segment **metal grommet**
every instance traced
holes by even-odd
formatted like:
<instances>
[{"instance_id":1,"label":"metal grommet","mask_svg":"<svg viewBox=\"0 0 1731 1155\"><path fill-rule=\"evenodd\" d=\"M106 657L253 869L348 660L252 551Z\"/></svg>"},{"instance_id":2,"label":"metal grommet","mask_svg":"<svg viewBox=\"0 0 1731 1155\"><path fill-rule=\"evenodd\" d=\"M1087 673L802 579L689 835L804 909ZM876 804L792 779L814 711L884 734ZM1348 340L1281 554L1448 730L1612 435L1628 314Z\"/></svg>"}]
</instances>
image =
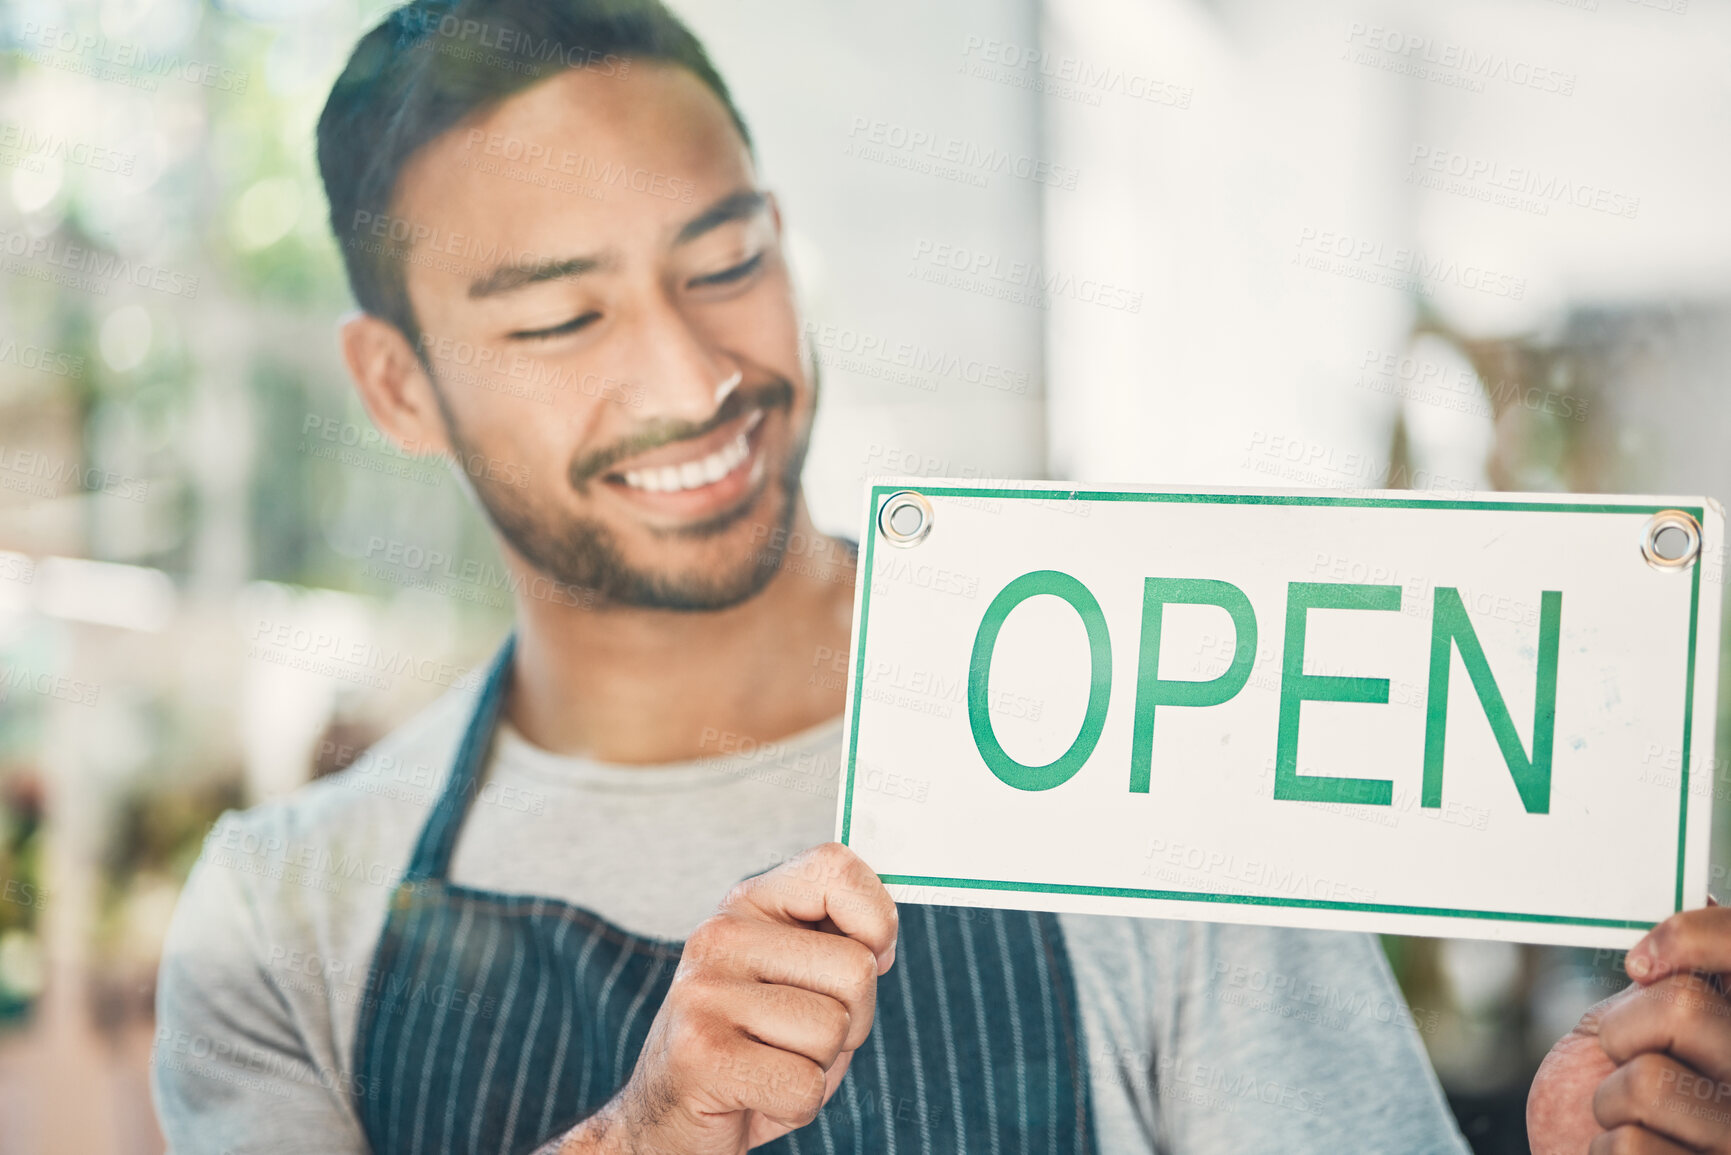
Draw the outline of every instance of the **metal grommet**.
<instances>
[{"instance_id":1,"label":"metal grommet","mask_svg":"<svg viewBox=\"0 0 1731 1155\"><path fill-rule=\"evenodd\" d=\"M933 521L933 509L925 497L916 491L906 490L890 494L880 507L877 522L879 533L891 544L906 548L919 544L929 534Z\"/></svg>"},{"instance_id":2,"label":"metal grommet","mask_svg":"<svg viewBox=\"0 0 1731 1155\"><path fill-rule=\"evenodd\" d=\"M1662 570L1682 570L1693 564L1699 556L1701 545L1701 529L1695 518L1683 511L1672 509L1658 512L1649 519L1642 534L1641 547L1643 556L1649 565Z\"/></svg>"}]
</instances>

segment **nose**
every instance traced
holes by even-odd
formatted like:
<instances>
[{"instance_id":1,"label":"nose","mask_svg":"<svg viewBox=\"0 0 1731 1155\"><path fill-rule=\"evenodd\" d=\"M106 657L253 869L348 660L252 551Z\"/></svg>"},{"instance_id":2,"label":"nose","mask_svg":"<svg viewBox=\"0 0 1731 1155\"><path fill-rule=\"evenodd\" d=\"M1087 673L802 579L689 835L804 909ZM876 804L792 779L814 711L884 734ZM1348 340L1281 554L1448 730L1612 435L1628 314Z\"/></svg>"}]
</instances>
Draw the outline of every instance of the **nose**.
<instances>
[{"instance_id":1,"label":"nose","mask_svg":"<svg viewBox=\"0 0 1731 1155\"><path fill-rule=\"evenodd\" d=\"M743 370L736 368L734 373L716 386L715 395L715 404L718 409L726 398L743 380Z\"/></svg>"},{"instance_id":2,"label":"nose","mask_svg":"<svg viewBox=\"0 0 1731 1155\"><path fill-rule=\"evenodd\" d=\"M729 393L744 379L741 367L664 292L645 293L634 331L632 374L641 385L645 402L642 415L699 423L712 416Z\"/></svg>"}]
</instances>

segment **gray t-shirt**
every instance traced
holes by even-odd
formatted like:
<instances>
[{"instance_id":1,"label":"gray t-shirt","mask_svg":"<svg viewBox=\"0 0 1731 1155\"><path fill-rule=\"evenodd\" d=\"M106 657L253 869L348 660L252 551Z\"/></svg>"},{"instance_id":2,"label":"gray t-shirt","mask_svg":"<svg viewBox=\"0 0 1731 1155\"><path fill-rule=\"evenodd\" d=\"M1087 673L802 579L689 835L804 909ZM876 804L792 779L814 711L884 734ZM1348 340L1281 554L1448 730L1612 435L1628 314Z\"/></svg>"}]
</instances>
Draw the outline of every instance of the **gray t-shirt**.
<instances>
[{"instance_id":1,"label":"gray t-shirt","mask_svg":"<svg viewBox=\"0 0 1731 1155\"><path fill-rule=\"evenodd\" d=\"M473 698L454 690L341 772L279 801L224 815L209 835L176 910L161 964L152 1087L163 1131L177 1155L257 1152L364 1153L368 1148L350 1097L361 1075L350 1067L359 1011L390 895L448 770ZM1375 940L1363 935L1063 914L1059 916L1076 977L1098 1147L1103 1152L1465 1152L1417 1034ZM453 882L491 891L545 895L588 908L634 932L678 941L708 916L732 883L832 837L842 740L839 718L782 742L738 750L718 735L716 758L677 765L626 767L549 754L502 726L486 779L462 829L451 868ZM462 1003L466 991L433 993Z\"/></svg>"}]
</instances>

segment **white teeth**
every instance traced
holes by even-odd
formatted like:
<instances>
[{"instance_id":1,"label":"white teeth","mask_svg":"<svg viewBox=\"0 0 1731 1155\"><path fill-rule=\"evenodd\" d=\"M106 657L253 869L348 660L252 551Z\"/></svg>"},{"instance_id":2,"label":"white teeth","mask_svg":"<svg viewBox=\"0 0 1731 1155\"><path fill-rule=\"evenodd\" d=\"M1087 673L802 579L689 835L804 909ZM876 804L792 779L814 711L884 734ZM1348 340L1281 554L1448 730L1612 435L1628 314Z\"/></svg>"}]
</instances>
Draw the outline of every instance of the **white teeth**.
<instances>
[{"instance_id":1,"label":"white teeth","mask_svg":"<svg viewBox=\"0 0 1731 1155\"><path fill-rule=\"evenodd\" d=\"M733 441L703 458L674 465L627 471L622 475L626 486L650 492L677 492L715 483L730 474L751 455L748 434L758 421L754 420Z\"/></svg>"}]
</instances>

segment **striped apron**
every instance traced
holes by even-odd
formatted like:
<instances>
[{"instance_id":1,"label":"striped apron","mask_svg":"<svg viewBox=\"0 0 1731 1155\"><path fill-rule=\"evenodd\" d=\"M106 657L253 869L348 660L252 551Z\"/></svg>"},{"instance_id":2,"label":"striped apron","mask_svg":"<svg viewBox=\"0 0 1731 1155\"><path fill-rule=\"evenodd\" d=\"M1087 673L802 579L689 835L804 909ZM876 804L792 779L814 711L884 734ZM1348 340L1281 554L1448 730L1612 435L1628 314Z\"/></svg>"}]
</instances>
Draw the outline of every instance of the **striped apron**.
<instances>
[{"instance_id":1,"label":"striped apron","mask_svg":"<svg viewBox=\"0 0 1731 1155\"><path fill-rule=\"evenodd\" d=\"M419 837L408 871L394 893L370 971L355 1044L356 1110L375 1153L529 1152L598 1110L625 1084L673 977L683 944L632 934L588 910L545 897L487 892L453 884L447 874L461 822L480 782L508 683L512 643L508 640L492 663L445 786ZM817 1120L758 1149L773 1153L1080 1155L1094 1151L1087 1078L1074 983L1057 919L1048 913L907 905L902 911L896 963L879 982L874 1027Z\"/></svg>"}]
</instances>

